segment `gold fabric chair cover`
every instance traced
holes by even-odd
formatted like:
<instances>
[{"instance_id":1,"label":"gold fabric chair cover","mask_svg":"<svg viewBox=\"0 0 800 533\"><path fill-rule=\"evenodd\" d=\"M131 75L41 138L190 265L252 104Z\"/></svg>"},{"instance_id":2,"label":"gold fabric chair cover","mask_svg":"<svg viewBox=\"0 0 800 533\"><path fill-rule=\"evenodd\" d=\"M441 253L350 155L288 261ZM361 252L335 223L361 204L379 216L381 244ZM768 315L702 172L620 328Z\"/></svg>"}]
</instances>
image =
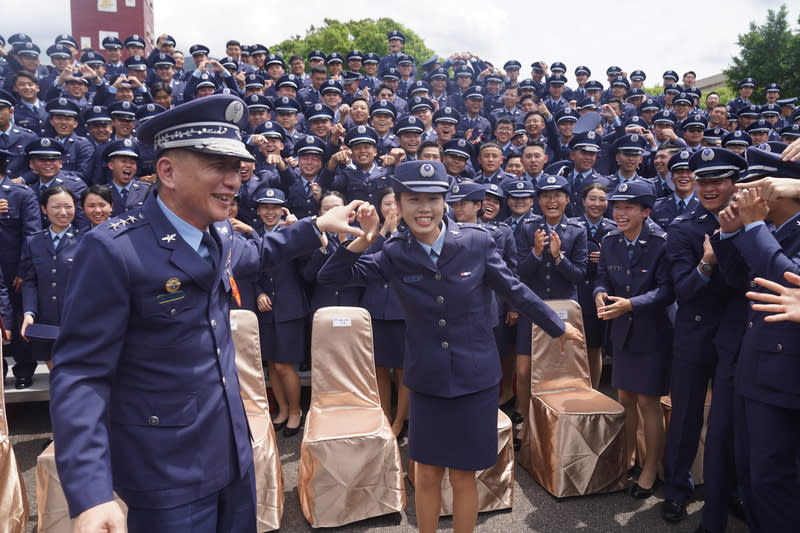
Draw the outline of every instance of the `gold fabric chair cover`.
<instances>
[{"instance_id":1,"label":"gold fabric chair cover","mask_svg":"<svg viewBox=\"0 0 800 533\"><path fill-rule=\"evenodd\" d=\"M615 491L623 488L626 469L624 461L624 409L618 402L591 388L586 344L567 343L562 355L560 342L534 325L532 335L531 401L526 422L526 434L519 453L520 462L541 486L557 498ZM583 332L583 323L580 306L573 300L552 300L546 302L565 320Z\"/></svg>"},{"instance_id":2,"label":"gold fabric chair cover","mask_svg":"<svg viewBox=\"0 0 800 533\"><path fill-rule=\"evenodd\" d=\"M10 439L5 407L4 394L4 383L0 377L0 533L21 533L26 530L29 508L21 469L18 465ZM0 361L3 360L2 345L0 341Z\"/></svg>"},{"instance_id":3,"label":"gold fabric chair cover","mask_svg":"<svg viewBox=\"0 0 800 533\"><path fill-rule=\"evenodd\" d=\"M701 485L704 481L704 471L703 467L704 455L704 451L707 429L707 423L712 400L712 391L710 387L707 391L704 406L704 421L699 440L696 457L690 471L695 485ZM645 456L644 434L642 426L642 418L640 413L637 435L637 448L636 452L639 458L640 465ZM664 413L665 429L668 431L671 419L672 403L670 395L661 397L661 405ZM664 479L663 463L663 456L659 462L659 473L661 478Z\"/></svg>"},{"instance_id":4,"label":"gold fabric chair cover","mask_svg":"<svg viewBox=\"0 0 800 533\"><path fill-rule=\"evenodd\" d=\"M69 517L69 512L66 500L56 467L54 442L52 443L37 457L36 474L36 491L38 507L38 533L72 533L72 521ZM115 493L115 500L121 507L124 513L127 513L127 506Z\"/></svg>"},{"instance_id":5,"label":"gold fabric chair cover","mask_svg":"<svg viewBox=\"0 0 800 533\"><path fill-rule=\"evenodd\" d=\"M370 315L365 309L351 307L325 307L314 314L312 334L312 394L301 446L298 476L298 492L303 514L313 527L335 527L372 517L400 511L405 506L406 498L400 454L396 439L380 405L375 372Z\"/></svg>"},{"instance_id":6,"label":"gold fabric chair cover","mask_svg":"<svg viewBox=\"0 0 800 533\"><path fill-rule=\"evenodd\" d=\"M513 439L513 428L510 418L498 409L498 452L496 464L490 468L476 472L478 496L478 512L485 512L511 508L513 504L513 491L515 479ZM452 487L449 480L449 470L446 469L442 482L442 506L440 516L452 515ZM415 462L409 458L408 465L408 477L413 487L415 484Z\"/></svg>"},{"instance_id":7,"label":"gold fabric chair cover","mask_svg":"<svg viewBox=\"0 0 800 533\"><path fill-rule=\"evenodd\" d=\"M236 353L236 363L240 386L240 391L253 440L252 444L256 484L257 524L259 532L279 529L284 507L284 485L280 458L275 433L271 421L262 364L257 316L250 310L231 310L232 338Z\"/></svg>"}]
</instances>

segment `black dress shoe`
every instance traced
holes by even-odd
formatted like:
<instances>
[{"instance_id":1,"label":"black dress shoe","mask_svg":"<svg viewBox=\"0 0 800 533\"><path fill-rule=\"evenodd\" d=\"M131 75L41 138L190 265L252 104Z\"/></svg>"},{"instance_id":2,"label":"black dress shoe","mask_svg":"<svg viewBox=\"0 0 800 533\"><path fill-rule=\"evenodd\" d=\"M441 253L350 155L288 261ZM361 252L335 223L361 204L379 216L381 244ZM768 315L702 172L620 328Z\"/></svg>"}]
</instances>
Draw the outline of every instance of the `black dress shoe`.
<instances>
[{"instance_id":1,"label":"black dress shoe","mask_svg":"<svg viewBox=\"0 0 800 533\"><path fill-rule=\"evenodd\" d=\"M661 512L662 518L666 521L674 523L680 522L687 517L686 508L686 503L668 499L665 499L661 505Z\"/></svg>"},{"instance_id":2,"label":"black dress shoe","mask_svg":"<svg viewBox=\"0 0 800 533\"><path fill-rule=\"evenodd\" d=\"M16 377L15 382L15 389L23 389L30 388L33 383L33 377Z\"/></svg>"},{"instance_id":3,"label":"black dress shoe","mask_svg":"<svg viewBox=\"0 0 800 533\"><path fill-rule=\"evenodd\" d=\"M499 405L499 409L505 411L503 412L513 409L514 406L516 401L516 397L512 396L509 400Z\"/></svg>"},{"instance_id":4,"label":"black dress shoe","mask_svg":"<svg viewBox=\"0 0 800 533\"><path fill-rule=\"evenodd\" d=\"M514 425L516 425L520 424L524 422L524 420L523 416L519 413L515 411L508 416Z\"/></svg>"},{"instance_id":5,"label":"black dress shoe","mask_svg":"<svg viewBox=\"0 0 800 533\"><path fill-rule=\"evenodd\" d=\"M305 413L301 414L301 418L298 426L293 428L293 427L288 426L288 418L287 420L286 425L283 429L283 436L289 438L287 437L292 437L298 434L300 430L303 425Z\"/></svg>"},{"instance_id":6,"label":"black dress shoe","mask_svg":"<svg viewBox=\"0 0 800 533\"><path fill-rule=\"evenodd\" d=\"M746 517L744 505L743 501L741 499L737 499L732 501L729 507L729 513L742 522L746 522Z\"/></svg>"},{"instance_id":7,"label":"black dress shoe","mask_svg":"<svg viewBox=\"0 0 800 533\"><path fill-rule=\"evenodd\" d=\"M286 423L286 421L280 422L274 422L273 420L272 424L275 431L279 431L285 427Z\"/></svg>"},{"instance_id":8,"label":"black dress shoe","mask_svg":"<svg viewBox=\"0 0 800 533\"><path fill-rule=\"evenodd\" d=\"M646 499L650 497L654 494L655 482L652 487L646 489L641 487L638 482L634 481L629 489L630 496L636 499Z\"/></svg>"},{"instance_id":9,"label":"black dress shoe","mask_svg":"<svg viewBox=\"0 0 800 533\"><path fill-rule=\"evenodd\" d=\"M514 438L513 442L513 446L515 451L519 451L521 447L522 442L521 439L517 438Z\"/></svg>"}]
</instances>

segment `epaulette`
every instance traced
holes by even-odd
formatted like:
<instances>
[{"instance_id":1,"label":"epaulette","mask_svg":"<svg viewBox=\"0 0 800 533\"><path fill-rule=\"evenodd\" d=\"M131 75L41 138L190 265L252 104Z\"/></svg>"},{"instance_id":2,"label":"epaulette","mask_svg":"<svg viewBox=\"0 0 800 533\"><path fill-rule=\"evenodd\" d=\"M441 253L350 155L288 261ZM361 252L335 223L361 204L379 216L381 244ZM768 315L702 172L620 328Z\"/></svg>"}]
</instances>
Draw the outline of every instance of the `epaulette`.
<instances>
[{"instance_id":1,"label":"epaulette","mask_svg":"<svg viewBox=\"0 0 800 533\"><path fill-rule=\"evenodd\" d=\"M24 183L20 183L13 181L12 182L9 178L8 183L2 185L2 190L11 190L12 188L16 188L28 190L32 190L28 185ZM21 176L18 178L22 178Z\"/></svg>"},{"instance_id":2,"label":"epaulette","mask_svg":"<svg viewBox=\"0 0 800 533\"><path fill-rule=\"evenodd\" d=\"M138 211L137 213L129 212L109 220L101 226L114 234L114 237L120 235L134 227L142 226L145 219L143 211Z\"/></svg>"},{"instance_id":3,"label":"epaulette","mask_svg":"<svg viewBox=\"0 0 800 533\"><path fill-rule=\"evenodd\" d=\"M488 229L479 224L470 223L456 222L457 229L448 229L452 233L457 235L460 230L477 230L489 233Z\"/></svg>"}]
</instances>

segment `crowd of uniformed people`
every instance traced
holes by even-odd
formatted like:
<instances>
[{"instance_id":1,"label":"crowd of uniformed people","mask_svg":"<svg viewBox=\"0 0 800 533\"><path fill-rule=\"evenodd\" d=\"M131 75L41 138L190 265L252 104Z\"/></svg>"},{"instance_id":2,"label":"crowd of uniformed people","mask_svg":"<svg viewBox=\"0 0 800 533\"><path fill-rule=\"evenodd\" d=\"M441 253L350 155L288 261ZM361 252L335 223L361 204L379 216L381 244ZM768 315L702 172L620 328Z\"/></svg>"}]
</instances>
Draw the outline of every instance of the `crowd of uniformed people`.
<instances>
[{"instance_id":1,"label":"crowd of uniformed people","mask_svg":"<svg viewBox=\"0 0 800 533\"><path fill-rule=\"evenodd\" d=\"M729 510L742 510L753 531L786 531L797 515L798 479L796 464L800 399L798 327L769 324L748 309L744 295L755 275L777 280L798 266L800 204L791 199L761 201L755 188L736 189L736 182L772 174L798 177L774 156L800 137L800 111L775 80L742 79L738 84L739 96L729 102L697 90L695 72L664 71L661 95L644 92L645 72L611 66L599 77L586 66L575 67L571 81L564 63L533 61L528 79L517 59L496 65L467 52L422 63L403 53L404 34L389 32L390 55L361 51L320 51L284 58L261 45L227 41L225 58L213 59L204 44L189 47L195 69L184 70L184 56L170 35L161 35L149 55L142 36L103 39L103 51L81 50L69 34L42 48L23 33L0 39L0 150L4 175L0 183L0 310L11 344L16 388L31 387L37 361L51 359L52 326L59 326L66 287L81 237L98 225L125 226L127 211L139 207L158 186L154 149L135 138L137 129L155 116L182 103L220 93L241 97L247 117L242 139L255 160L240 162L241 187L230 216L236 239L252 240L356 199L376 206L382 234L369 251L376 252L402 225L390 182L398 163L417 160L440 161L446 170L448 215L455 224L479 225L491 234L507 267L541 299L576 299L582 308L593 386L599 385L604 355L613 357L611 381L626 412L626 442L632 451L641 419L647 452L631 470L631 496L646 499L663 480L662 517L681 522L694 490L690 470L697 452L707 388L714 387L705 452L705 502L701 531L724 532ZM328 233L317 251L262 272L257 282L240 283L234 305L253 310L259 318L263 356L279 408L273 424L287 436L297 434L302 422L298 368L309 364L310 315L322 306L364 306L372 316L380 396L395 433L403 438L409 394L402 381L405 314L389 284L359 288L316 283L318 271L352 235ZM530 402L531 322L498 297L490 317L503 371L498 403L520 423ZM671 393L672 415L668 433L664 428L660 397ZM765 91L766 105L750 101L755 90ZM397 393L396 410L390 410L393 375ZM657 478L662 458L664 479Z\"/></svg>"}]
</instances>

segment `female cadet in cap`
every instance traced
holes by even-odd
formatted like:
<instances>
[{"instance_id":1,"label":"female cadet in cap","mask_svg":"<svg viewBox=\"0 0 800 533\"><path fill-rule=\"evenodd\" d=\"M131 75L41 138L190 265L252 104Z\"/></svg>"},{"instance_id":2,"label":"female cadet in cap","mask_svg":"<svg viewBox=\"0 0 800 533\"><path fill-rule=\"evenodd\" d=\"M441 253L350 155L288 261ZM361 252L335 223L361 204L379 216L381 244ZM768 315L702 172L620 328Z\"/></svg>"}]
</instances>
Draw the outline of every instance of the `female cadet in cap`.
<instances>
[{"instance_id":1,"label":"female cadet in cap","mask_svg":"<svg viewBox=\"0 0 800 533\"><path fill-rule=\"evenodd\" d=\"M41 209L49 222L49 228L29 236L23 246L20 264L22 283L24 317L21 328L21 336L27 340L34 337L32 325L39 324L56 326L60 324L66 286L73 264L73 259L82 235L72 225L76 210L76 199L68 188L62 185L46 188L40 199ZM36 333L38 341L31 343L34 359L47 361L48 367L52 367L51 360L52 344L57 334L39 330Z\"/></svg>"},{"instance_id":2,"label":"female cadet in cap","mask_svg":"<svg viewBox=\"0 0 800 533\"><path fill-rule=\"evenodd\" d=\"M665 436L663 415L659 398L669 392L669 370L673 328L666 312L674 300L669 261L666 255L666 234L655 226L646 223L655 199L650 183L634 180L618 185L608 200L614 202L613 211L618 230L607 234L604 239L594 296L599 319L612 320L610 333L613 350L612 385L619 390L619 400L625 409L625 423L626 461L630 461L635 449L639 414L643 417L646 455L639 478L630 487L631 497L645 499L652 495L658 471L658 464L663 454Z\"/></svg>"},{"instance_id":3,"label":"female cadet in cap","mask_svg":"<svg viewBox=\"0 0 800 533\"><path fill-rule=\"evenodd\" d=\"M80 202L86 216L89 220L92 229L98 226L109 219L111 215L113 207L113 196L109 187L105 185L93 185L81 192Z\"/></svg>"},{"instance_id":4,"label":"female cadet in cap","mask_svg":"<svg viewBox=\"0 0 800 533\"><path fill-rule=\"evenodd\" d=\"M478 507L475 471L489 467L497 461L497 405L500 364L490 322L485 317L491 312L492 290L496 291L551 335L566 340L582 340L582 336L573 326L567 325L533 293L523 286L503 262L489 233L478 226L457 224L444 218L444 196L449 186L444 165L437 162L415 161L398 164L393 180L393 188L399 195L399 208L406 228L389 238L381 251L367 255L361 255L378 236L379 218L373 206L361 206L357 217L364 234L336 252L320 271L317 281L328 284L351 284L390 283L396 291L405 311L407 325L404 381L410 390L409 455L416 463L416 506L420 532L431 533L436 530L441 504L441 479L447 467L453 489L455 531L473 531Z\"/></svg>"}]
</instances>

